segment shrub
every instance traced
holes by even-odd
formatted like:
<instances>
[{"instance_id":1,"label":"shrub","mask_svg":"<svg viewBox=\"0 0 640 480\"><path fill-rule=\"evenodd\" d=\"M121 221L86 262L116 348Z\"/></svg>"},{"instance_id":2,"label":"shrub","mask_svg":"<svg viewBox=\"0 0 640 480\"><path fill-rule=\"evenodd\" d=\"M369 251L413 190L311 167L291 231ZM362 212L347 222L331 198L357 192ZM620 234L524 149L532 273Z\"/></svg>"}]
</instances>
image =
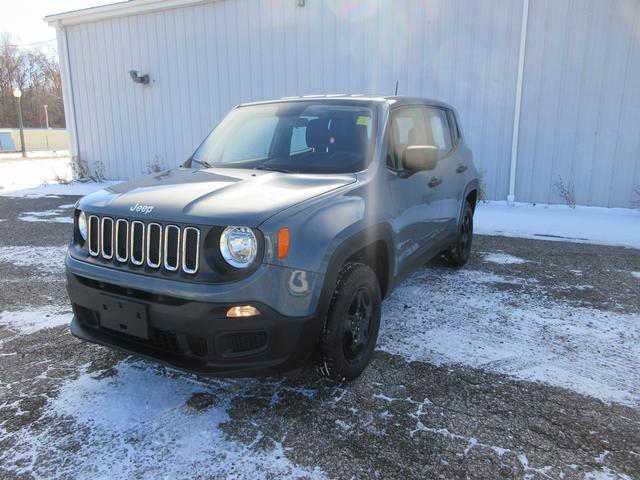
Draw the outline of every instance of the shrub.
<instances>
[{"instance_id":1,"label":"shrub","mask_svg":"<svg viewBox=\"0 0 640 480\"><path fill-rule=\"evenodd\" d=\"M156 156L156 159L152 162L147 164L147 168L145 173L144 171L143 173L150 174L155 174L160 173L163 169L159 162L159 161Z\"/></svg>"},{"instance_id":2,"label":"shrub","mask_svg":"<svg viewBox=\"0 0 640 480\"><path fill-rule=\"evenodd\" d=\"M569 207L574 208L576 207L574 188L573 184L570 182L565 183L562 177L560 175L555 185L558 190L559 194L564 201Z\"/></svg>"},{"instance_id":3,"label":"shrub","mask_svg":"<svg viewBox=\"0 0 640 480\"><path fill-rule=\"evenodd\" d=\"M72 171L74 179L82 181L90 180L90 170L87 162L78 156L72 157L71 164L70 164Z\"/></svg>"}]
</instances>

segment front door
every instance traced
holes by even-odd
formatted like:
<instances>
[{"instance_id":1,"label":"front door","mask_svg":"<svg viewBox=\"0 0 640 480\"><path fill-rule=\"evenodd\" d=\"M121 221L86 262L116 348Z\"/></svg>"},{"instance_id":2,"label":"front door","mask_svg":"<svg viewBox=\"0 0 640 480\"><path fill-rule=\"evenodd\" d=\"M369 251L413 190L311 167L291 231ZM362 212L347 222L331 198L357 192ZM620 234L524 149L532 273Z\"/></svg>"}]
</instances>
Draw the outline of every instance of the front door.
<instances>
[{"instance_id":1,"label":"front door","mask_svg":"<svg viewBox=\"0 0 640 480\"><path fill-rule=\"evenodd\" d=\"M396 255L399 272L411 267L413 261L434 245L439 234L440 200L437 168L434 170L409 173L404 170L402 164L402 154L408 146L430 144L427 134L427 127L424 106L410 106L391 111L389 127L390 136L387 159L388 181L394 212L393 227L397 236Z\"/></svg>"}]
</instances>

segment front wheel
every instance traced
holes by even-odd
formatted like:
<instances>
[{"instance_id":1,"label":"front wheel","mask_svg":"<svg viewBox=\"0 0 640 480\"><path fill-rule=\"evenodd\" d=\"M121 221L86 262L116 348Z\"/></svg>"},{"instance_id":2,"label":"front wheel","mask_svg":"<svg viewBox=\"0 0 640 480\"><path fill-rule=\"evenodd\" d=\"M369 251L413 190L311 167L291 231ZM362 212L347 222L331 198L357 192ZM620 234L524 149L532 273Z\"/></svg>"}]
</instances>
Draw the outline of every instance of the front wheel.
<instances>
[{"instance_id":1,"label":"front wheel","mask_svg":"<svg viewBox=\"0 0 640 480\"><path fill-rule=\"evenodd\" d=\"M444 253L445 260L452 266L459 267L463 266L468 260L470 255L473 237L473 208L469 202L465 201L463 216L455 239L449 247Z\"/></svg>"},{"instance_id":2,"label":"front wheel","mask_svg":"<svg viewBox=\"0 0 640 480\"><path fill-rule=\"evenodd\" d=\"M319 371L324 375L338 381L354 379L360 375L369 362L376 344L380 324L381 310L381 293L377 278L372 269L364 264L351 263L344 266L340 273L332 302L327 317L320 344Z\"/></svg>"}]
</instances>

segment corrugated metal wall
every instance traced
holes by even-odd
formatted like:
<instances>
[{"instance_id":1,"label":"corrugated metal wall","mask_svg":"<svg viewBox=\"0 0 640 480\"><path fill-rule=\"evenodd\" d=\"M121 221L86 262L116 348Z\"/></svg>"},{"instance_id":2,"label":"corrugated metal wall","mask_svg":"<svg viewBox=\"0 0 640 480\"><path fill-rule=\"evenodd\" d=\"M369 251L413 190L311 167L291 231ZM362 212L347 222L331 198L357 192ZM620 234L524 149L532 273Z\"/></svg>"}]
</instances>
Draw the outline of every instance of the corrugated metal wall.
<instances>
[{"instance_id":1,"label":"corrugated metal wall","mask_svg":"<svg viewBox=\"0 0 640 480\"><path fill-rule=\"evenodd\" d=\"M80 156L92 164L102 164L109 178L133 178L157 164L166 167L182 162L229 109L242 102L313 93L392 93L398 79L401 93L441 99L458 107L489 198L504 199L507 195L522 2L517 0L308 0L302 9L292 0L223 0L213 3L66 27ZM585 0L532 0L523 97L516 199L523 201L559 201L552 185L559 175L574 184L579 203L628 207L631 184L639 183L638 138L638 106L638 0L614 1L591 0L585 10ZM127 73L131 68L150 75L152 82L149 86L134 85Z\"/></svg>"},{"instance_id":2,"label":"corrugated metal wall","mask_svg":"<svg viewBox=\"0 0 640 480\"><path fill-rule=\"evenodd\" d=\"M516 199L547 203L563 203L557 185L560 180L574 190L577 204L627 207L640 198L634 194L634 188L640 185L640 0L531 0L525 66L516 191Z\"/></svg>"}]
</instances>

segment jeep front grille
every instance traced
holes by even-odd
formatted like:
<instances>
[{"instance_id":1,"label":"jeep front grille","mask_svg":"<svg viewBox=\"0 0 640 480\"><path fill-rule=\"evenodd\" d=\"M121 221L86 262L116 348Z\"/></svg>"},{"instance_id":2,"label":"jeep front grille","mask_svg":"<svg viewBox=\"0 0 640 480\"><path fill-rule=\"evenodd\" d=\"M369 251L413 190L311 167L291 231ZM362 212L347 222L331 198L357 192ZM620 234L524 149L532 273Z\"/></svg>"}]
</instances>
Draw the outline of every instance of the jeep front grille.
<instances>
[{"instance_id":1,"label":"jeep front grille","mask_svg":"<svg viewBox=\"0 0 640 480\"><path fill-rule=\"evenodd\" d=\"M144 262L144 253L145 227L143 223L139 221L133 221L131 224L131 262L135 265L141 266Z\"/></svg>"},{"instance_id":2,"label":"jeep front grille","mask_svg":"<svg viewBox=\"0 0 640 480\"><path fill-rule=\"evenodd\" d=\"M116 222L115 238L116 242L116 257L117 261L123 263L128 261L129 257L129 224L126 220L122 219L118 219Z\"/></svg>"},{"instance_id":3,"label":"jeep front grille","mask_svg":"<svg viewBox=\"0 0 640 480\"><path fill-rule=\"evenodd\" d=\"M198 271L199 259L200 231L194 227L186 227L182 228L176 225L162 225L152 222L146 224L138 220L133 221L90 215L88 221L88 230L87 241L89 254L94 257L101 257L106 260L110 260L117 264L123 264L130 263L136 266L146 265L154 270L162 267L169 271L177 271L181 268L184 273L194 274Z\"/></svg>"},{"instance_id":4,"label":"jeep front grille","mask_svg":"<svg viewBox=\"0 0 640 480\"><path fill-rule=\"evenodd\" d=\"M198 229L191 227L186 227L184 230L182 247L183 269L186 273L196 273L198 269L199 255L200 232Z\"/></svg>"},{"instance_id":5,"label":"jeep front grille","mask_svg":"<svg viewBox=\"0 0 640 480\"><path fill-rule=\"evenodd\" d=\"M168 270L175 271L179 268L180 250L180 242L181 232L180 228L174 225L169 225L165 228L164 257L164 267Z\"/></svg>"},{"instance_id":6,"label":"jeep front grille","mask_svg":"<svg viewBox=\"0 0 640 480\"><path fill-rule=\"evenodd\" d=\"M162 238L162 226L156 223L149 223L147 226L147 236L146 249L147 265L152 268L159 268L161 264Z\"/></svg>"},{"instance_id":7,"label":"jeep front grille","mask_svg":"<svg viewBox=\"0 0 640 480\"><path fill-rule=\"evenodd\" d=\"M101 220L101 228L102 232L101 239L102 239L101 246L102 257L108 260L113 259L113 245L114 223L113 219L104 216Z\"/></svg>"},{"instance_id":8,"label":"jeep front grille","mask_svg":"<svg viewBox=\"0 0 640 480\"><path fill-rule=\"evenodd\" d=\"M98 256L100 252L100 247L99 236L100 230L99 226L100 222L98 217L94 216L90 216L88 222L88 245L89 253L93 256Z\"/></svg>"}]
</instances>

